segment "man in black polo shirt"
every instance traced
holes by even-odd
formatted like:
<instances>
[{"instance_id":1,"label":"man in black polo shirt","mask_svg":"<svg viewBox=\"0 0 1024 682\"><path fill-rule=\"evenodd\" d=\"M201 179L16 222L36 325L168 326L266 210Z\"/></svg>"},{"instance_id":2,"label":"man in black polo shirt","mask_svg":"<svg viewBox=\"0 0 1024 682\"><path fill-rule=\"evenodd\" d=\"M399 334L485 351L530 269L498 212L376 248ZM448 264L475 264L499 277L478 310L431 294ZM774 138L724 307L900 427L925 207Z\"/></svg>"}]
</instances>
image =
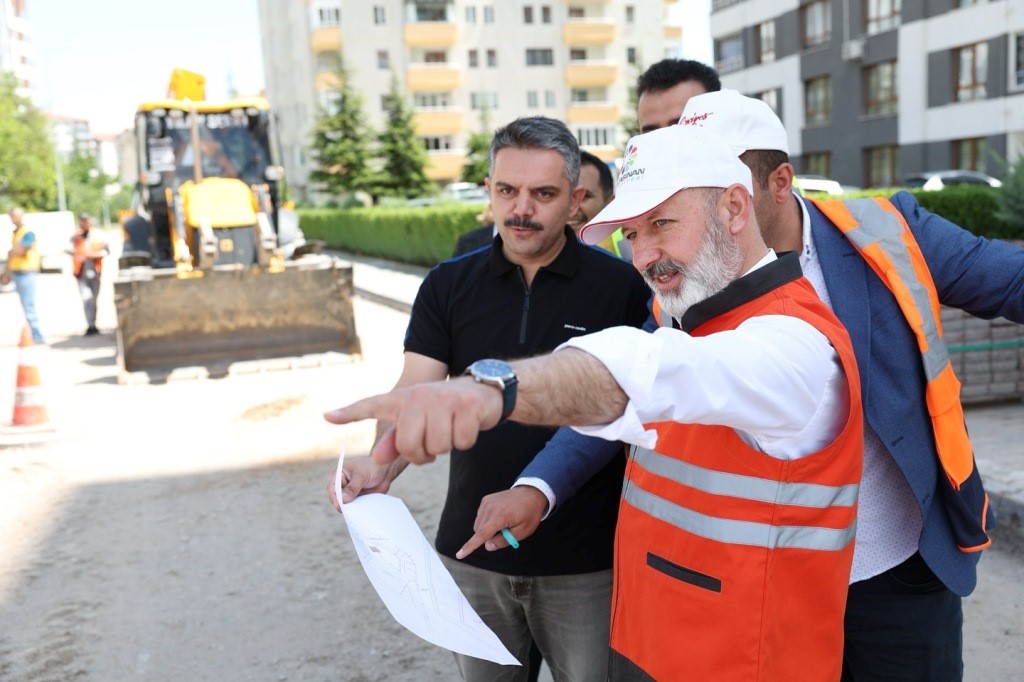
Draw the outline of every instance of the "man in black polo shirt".
<instances>
[{"instance_id":1,"label":"man in black polo shirt","mask_svg":"<svg viewBox=\"0 0 1024 682\"><path fill-rule=\"evenodd\" d=\"M616 325L642 326L650 291L633 267L611 255L580 243L566 223L584 193L578 186L580 154L575 138L563 123L544 117L518 119L496 132L492 145L487 185L499 236L493 247L439 264L424 280L413 308L405 344L405 363L397 387L462 375L473 362L487 357L516 358L549 351L570 338ZM475 553L460 562L454 556L472 533L477 510L484 496L513 487L521 471L554 435L555 430L507 422L481 434L475 444L452 451L449 487L435 546L475 610L519 660L525 664L532 635L558 679L586 681L606 678L613 536L624 460L617 457L555 511L519 548ZM383 468L368 458L349 458L345 464L343 494L346 500L361 493L385 492L404 467L403 460ZM527 669L514 669L456 654L461 673L466 680L523 680ZM548 505L542 482L527 482L514 490L542 507ZM592 447L620 447L591 439ZM378 435L389 433L390 425L378 424ZM435 425L447 437L451 424ZM565 444L567 452L588 442Z\"/></svg>"}]
</instances>

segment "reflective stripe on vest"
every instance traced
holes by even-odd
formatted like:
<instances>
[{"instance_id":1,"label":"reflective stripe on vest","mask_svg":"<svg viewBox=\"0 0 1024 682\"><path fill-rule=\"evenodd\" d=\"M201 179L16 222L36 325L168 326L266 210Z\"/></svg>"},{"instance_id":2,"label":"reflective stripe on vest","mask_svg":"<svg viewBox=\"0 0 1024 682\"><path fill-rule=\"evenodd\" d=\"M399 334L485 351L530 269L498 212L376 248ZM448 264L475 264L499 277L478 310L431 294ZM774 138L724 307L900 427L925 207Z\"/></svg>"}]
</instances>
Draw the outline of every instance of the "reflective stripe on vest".
<instances>
[{"instance_id":1,"label":"reflective stripe on vest","mask_svg":"<svg viewBox=\"0 0 1024 682\"><path fill-rule=\"evenodd\" d=\"M953 371L946 345L942 337L938 297L930 272L918 245L904 218L886 198L847 200L811 200L844 234L892 292L917 339L927 380L925 395L932 423L936 447L940 462L953 488L958 489L970 477L974 469L973 453L967 432L959 396L960 384Z\"/></svg>"},{"instance_id":2,"label":"reflective stripe on vest","mask_svg":"<svg viewBox=\"0 0 1024 682\"><path fill-rule=\"evenodd\" d=\"M689 533L720 542L761 547L837 551L844 549L854 539L856 522L839 529L816 526L782 526L710 516L664 499L641 488L633 482L627 482L623 495L625 501L649 515ZM828 486L817 484L783 483L711 470L638 447L633 454L638 464L655 474L703 491L756 501L814 507L851 506L856 503L858 485Z\"/></svg>"}]
</instances>

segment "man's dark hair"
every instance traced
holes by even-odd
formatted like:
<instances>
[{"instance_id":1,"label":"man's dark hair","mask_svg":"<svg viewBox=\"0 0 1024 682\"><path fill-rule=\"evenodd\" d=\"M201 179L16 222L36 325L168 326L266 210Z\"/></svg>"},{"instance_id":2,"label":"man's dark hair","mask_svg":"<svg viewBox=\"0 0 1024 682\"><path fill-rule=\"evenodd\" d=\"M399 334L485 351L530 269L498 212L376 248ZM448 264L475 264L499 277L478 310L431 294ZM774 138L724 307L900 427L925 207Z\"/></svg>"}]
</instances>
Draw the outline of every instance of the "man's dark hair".
<instances>
[{"instance_id":1,"label":"man's dark hair","mask_svg":"<svg viewBox=\"0 0 1024 682\"><path fill-rule=\"evenodd\" d=\"M699 81L707 92L713 92L721 90L721 83L718 75L714 68L696 60L678 59L669 58L655 63L639 76L636 85L636 93L638 97L647 91L658 92L666 90L686 81Z\"/></svg>"},{"instance_id":2,"label":"man's dark hair","mask_svg":"<svg viewBox=\"0 0 1024 682\"><path fill-rule=\"evenodd\" d=\"M767 189L770 174L781 165L790 162L789 157L785 152L774 150L749 150L740 155L740 160L750 169L754 180L760 189Z\"/></svg>"},{"instance_id":3,"label":"man's dark hair","mask_svg":"<svg viewBox=\"0 0 1024 682\"><path fill-rule=\"evenodd\" d=\"M505 148L532 149L548 149L559 153L565 161L563 174L569 181L570 188L576 187L579 179L580 151L576 138L563 122L547 117L535 116L516 119L495 131L489 155L489 173L493 178L495 159L498 151Z\"/></svg>"},{"instance_id":4,"label":"man's dark hair","mask_svg":"<svg viewBox=\"0 0 1024 682\"><path fill-rule=\"evenodd\" d=\"M614 182L609 165L593 154L581 149L580 155L581 159L581 166L589 164L597 169L599 176L599 183L606 200L614 191Z\"/></svg>"}]
</instances>

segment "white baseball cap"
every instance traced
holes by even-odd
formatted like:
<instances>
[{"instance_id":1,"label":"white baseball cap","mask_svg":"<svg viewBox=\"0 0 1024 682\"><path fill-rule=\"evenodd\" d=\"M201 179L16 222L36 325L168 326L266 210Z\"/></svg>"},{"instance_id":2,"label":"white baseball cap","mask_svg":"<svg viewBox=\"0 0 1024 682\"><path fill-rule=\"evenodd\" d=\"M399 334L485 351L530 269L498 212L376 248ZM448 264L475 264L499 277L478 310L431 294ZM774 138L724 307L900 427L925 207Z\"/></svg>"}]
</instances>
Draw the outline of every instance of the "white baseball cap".
<instances>
[{"instance_id":1,"label":"white baseball cap","mask_svg":"<svg viewBox=\"0 0 1024 682\"><path fill-rule=\"evenodd\" d=\"M676 125L663 128L631 138L626 146L614 199L580 231L580 239L589 244L597 244L614 232L622 224L652 211L681 190L690 188L713 187L727 188L735 184L743 184L749 195L753 195L751 173L723 139L711 132L700 128Z\"/></svg>"},{"instance_id":2,"label":"white baseball cap","mask_svg":"<svg viewBox=\"0 0 1024 682\"><path fill-rule=\"evenodd\" d=\"M762 100L745 96L734 90L721 90L693 96L689 99L679 120L679 125L704 128L720 135L732 146L737 156L749 150L771 150L789 153L787 133L781 121L769 105Z\"/></svg>"}]
</instances>

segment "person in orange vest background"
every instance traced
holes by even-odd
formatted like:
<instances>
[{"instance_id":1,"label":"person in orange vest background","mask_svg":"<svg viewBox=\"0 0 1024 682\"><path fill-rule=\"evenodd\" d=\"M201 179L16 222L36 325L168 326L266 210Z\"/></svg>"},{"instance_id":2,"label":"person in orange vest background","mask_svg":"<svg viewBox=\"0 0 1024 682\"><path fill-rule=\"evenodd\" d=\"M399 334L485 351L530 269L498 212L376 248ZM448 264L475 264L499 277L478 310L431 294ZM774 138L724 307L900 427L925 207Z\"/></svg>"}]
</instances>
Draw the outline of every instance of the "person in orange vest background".
<instances>
[{"instance_id":1,"label":"person in orange vest background","mask_svg":"<svg viewBox=\"0 0 1024 682\"><path fill-rule=\"evenodd\" d=\"M843 617L852 560L863 437L859 376L849 335L802 275L796 254L776 254L762 239L753 208L752 174L723 139L698 128L674 126L631 138L627 145L615 199L580 232L584 242L596 244L620 227L633 247L633 263L680 328L662 327L652 333L620 327L572 338L548 355L508 362L488 361L488 373L502 381L463 377L401 388L327 413L325 419L338 424L373 418L392 424L372 452L379 465L400 457L422 464L456 444L462 448L506 418L528 424L571 425L584 434L636 445L627 464L615 540L610 679L778 681L839 679L843 652ZM477 519L474 537L456 554L460 559L485 542L489 551L504 547L501 531L513 518Z\"/></svg>"},{"instance_id":2,"label":"person in orange vest background","mask_svg":"<svg viewBox=\"0 0 1024 682\"><path fill-rule=\"evenodd\" d=\"M41 264L41 260L35 233L23 223L24 211L18 207L12 207L8 214L13 226L12 245L7 258L7 267L0 279L5 282L9 280L14 282L34 343L46 343L41 331L36 310L36 286Z\"/></svg>"},{"instance_id":3,"label":"person in orange vest background","mask_svg":"<svg viewBox=\"0 0 1024 682\"><path fill-rule=\"evenodd\" d=\"M76 228L76 232L72 239L73 273L77 280L83 303L87 325L86 336L96 335L100 333L96 325L97 301L100 288L103 258L110 251L104 240L92 237L92 217L86 213L80 213Z\"/></svg>"}]
</instances>

